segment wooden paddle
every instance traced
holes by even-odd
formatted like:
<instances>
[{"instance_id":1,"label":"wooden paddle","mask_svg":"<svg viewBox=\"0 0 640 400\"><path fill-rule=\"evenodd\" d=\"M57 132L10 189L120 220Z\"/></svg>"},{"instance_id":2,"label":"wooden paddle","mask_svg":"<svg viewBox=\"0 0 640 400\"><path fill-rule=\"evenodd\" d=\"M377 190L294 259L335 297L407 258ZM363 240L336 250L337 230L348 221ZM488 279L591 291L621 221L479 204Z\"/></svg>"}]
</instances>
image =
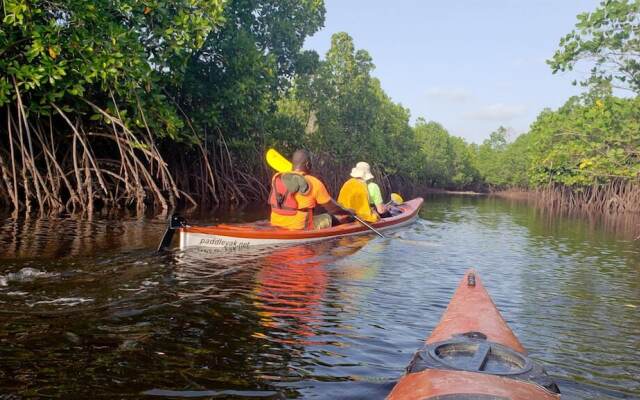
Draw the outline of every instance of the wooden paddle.
<instances>
[{"instance_id":1,"label":"wooden paddle","mask_svg":"<svg viewBox=\"0 0 640 400\"><path fill-rule=\"evenodd\" d=\"M279 172L289 172L293 170L293 166L291 162L283 156L276 150L271 148L266 151L266 158L267 164L275 170ZM359 217L354 213L350 214L359 222L364 226L378 235L383 238L386 237L380 232ZM343 210L348 212L349 211L341 207Z\"/></svg>"}]
</instances>

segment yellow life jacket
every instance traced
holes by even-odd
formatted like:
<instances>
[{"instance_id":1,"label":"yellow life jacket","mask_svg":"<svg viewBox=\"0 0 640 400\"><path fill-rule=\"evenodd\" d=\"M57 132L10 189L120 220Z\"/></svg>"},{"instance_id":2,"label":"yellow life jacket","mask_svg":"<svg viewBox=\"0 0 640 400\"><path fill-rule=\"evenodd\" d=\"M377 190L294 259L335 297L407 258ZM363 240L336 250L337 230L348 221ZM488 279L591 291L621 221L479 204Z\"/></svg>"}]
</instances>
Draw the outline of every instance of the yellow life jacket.
<instances>
[{"instance_id":1,"label":"yellow life jacket","mask_svg":"<svg viewBox=\"0 0 640 400\"><path fill-rule=\"evenodd\" d=\"M373 211L370 205L370 201L367 186L365 182L359 179L353 178L349 178L343 185L340 191L337 202L344 207L354 210L359 217L368 222L375 222L378 220L378 216Z\"/></svg>"}]
</instances>

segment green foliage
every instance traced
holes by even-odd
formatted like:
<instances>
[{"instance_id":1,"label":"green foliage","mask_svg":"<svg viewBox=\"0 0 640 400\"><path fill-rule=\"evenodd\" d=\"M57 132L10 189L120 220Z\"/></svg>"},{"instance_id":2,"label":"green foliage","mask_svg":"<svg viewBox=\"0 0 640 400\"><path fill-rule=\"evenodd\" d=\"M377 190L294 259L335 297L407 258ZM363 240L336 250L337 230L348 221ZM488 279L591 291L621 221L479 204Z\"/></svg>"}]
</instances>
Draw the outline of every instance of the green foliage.
<instances>
[{"instance_id":1,"label":"green foliage","mask_svg":"<svg viewBox=\"0 0 640 400\"><path fill-rule=\"evenodd\" d=\"M435 122L427 122L419 118L414 129L420 148L422 159L422 167L421 172L423 177L428 177L429 184L433 186L443 187L450 183L450 179L453 175L453 168L454 150L450 135L443 126Z\"/></svg>"},{"instance_id":2,"label":"green foliage","mask_svg":"<svg viewBox=\"0 0 640 400\"><path fill-rule=\"evenodd\" d=\"M295 129L291 122L273 114L298 68L302 73L314 67L317 57L316 53L300 52L304 39L322 26L325 12L323 2L318 0L229 0L223 13L224 25L210 33L202 47L191 57L183 84L175 91L181 107L190 118L197 132L217 139L222 134L239 148L255 148L257 143L284 140L299 142L292 137L281 137L282 130Z\"/></svg>"},{"instance_id":3,"label":"green foliage","mask_svg":"<svg viewBox=\"0 0 640 400\"><path fill-rule=\"evenodd\" d=\"M521 187L533 187L557 184L577 189L601 185L614 180L629 180L639 177L640 170L640 98L627 99L610 96L600 99L595 98L591 92L583 96L571 98L557 111L545 110L540 114L528 133L520 136L514 142L504 146L498 134L494 135L480 146L478 153L478 166L486 182L492 185L502 187L516 186Z\"/></svg>"},{"instance_id":4,"label":"green foliage","mask_svg":"<svg viewBox=\"0 0 640 400\"><path fill-rule=\"evenodd\" d=\"M278 102L278 120L281 128L290 130L290 134L280 133L280 137L286 137L286 144L295 142L296 133L291 131L304 132L303 140L296 143L306 145L317 154L324 155L323 161L333 174L348 171L357 161L366 160L383 176L397 176L414 181L442 187L464 187L476 182L479 176L474 166L474 153L464 140L452 136L438 123L421 120L412 128L409 124L409 111L399 104L393 102L384 92L378 80L370 75L374 67L370 56L365 50L356 50L351 37L345 33L338 33L332 36L332 44L323 61L315 60L305 73L297 75L292 89L286 98Z\"/></svg>"},{"instance_id":5,"label":"green foliage","mask_svg":"<svg viewBox=\"0 0 640 400\"><path fill-rule=\"evenodd\" d=\"M595 11L579 15L575 30L560 40L560 48L549 62L554 72L572 70L579 61L595 62L590 77L583 82L590 90L582 96L570 98L558 111L544 110L532 125L529 132L519 137L512 143L507 144L502 130L498 130L478 148L478 167L485 181L491 185L501 187L536 187L550 185L559 185L577 190L599 186L615 181L626 181L639 178L640 167L640 100L636 98L619 98L612 95L612 86L624 86L638 92L640 88L640 66L638 56L640 49L640 2L623 0L605 0Z\"/></svg>"},{"instance_id":6,"label":"green foliage","mask_svg":"<svg viewBox=\"0 0 640 400\"><path fill-rule=\"evenodd\" d=\"M368 54L363 50L355 51L352 39L345 33L333 34L331 47L326 55L326 60L321 64L312 88L311 98L307 100L316 112L318 132L308 137L312 147L329 151L346 164L354 164L358 158L375 156L376 135L385 135L379 129L377 112L382 108L382 104L385 99L379 86L379 82L370 76L370 72L374 67Z\"/></svg>"},{"instance_id":7,"label":"green foliage","mask_svg":"<svg viewBox=\"0 0 640 400\"><path fill-rule=\"evenodd\" d=\"M127 125L140 127L144 125L138 101L145 111L147 121L156 135L177 140L186 140L195 133L220 131L253 140L300 63L303 69L311 56L300 52L304 39L318 29L324 21L323 1L229 0L157 0L149 1L67 0L60 2L32 0L4 0L3 6L4 17L0 31L0 105L9 104L15 97L14 79L30 112L48 114L50 103L64 103L81 113L89 111L82 99L87 99L106 108L115 106L110 98L112 93L120 108L128 108ZM183 122L186 118L195 132Z\"/></svg>"},{"instance_id":8,"label":"green foliage","mask_svg":"<svg viewBox=\"0 0 640 400\"><path fill-rule=\"evenodd\" d=\"M592 101L576 98L572 98L556 112L544 111L533 125L530 134L533 144L531 151L531 184L540 185L550 182L558 183L568 186L582 187L602 184L614 179L626 180L637 177L640 171L640 99L622 99L611 96L600 100Z\"/></svg>"},{"instance_id":9,"label":"green foliage","mask_svg":"<svg viewBox=\"0 0 640 400\"><path fill-rule=\"evenodd\" d=\"M313 68L308 68L307 73L298 75L288 99L279 103L279 114L296 121L295 127L304 133L304 143L318 154L330 154L334 160L346 166L361 160L368 160L390 174L407 170L407 165L403 163L401 154L411 147L412 132L408 124L409 114L405 108L392 102L381 88L378 80L369 75L374 67L368 52L361 50L355 50L352 39L345 33L337 33L332 38L332 45L327 53L324 61L313 61ZM390 141L396 142L397 146L389 146Z\"/></svg>"},{"instance_id":10,"label":"green foliage","mask_svg":"<svg viewBox=\"0 0 640 400\"><path fill-rule=\"evenodd\" d=\"M473 185L476 186L481 182L480 174L477 168L477 154L473 145L469 145L465 140L459 137L451 136L450 139L453 149L453 161L451 183L454 188L465 188Z\"/></svg>"},{"instance_id":11,"label":"green foliage","mask_svg":"<svg viewBox=\"0 0 640 400\"><path fill-rule=\"evenodd\" d=\"M637 92L640 91L640 2L636 0L604 0L595 11L578 15L578 22L575 29L560 40L560 48L548 62L554 73L572 70L577 63L583 60L595 64L591 72L591 77L583 82L584 85L597 85L604 81L627 87Z\"/></svg>"},{"instance_id":12,"label":"green foliage","mask_svg":"<svg viewBox=\"0 0 640 400\"><path fill-rule=\"evenodd\" d=\"M269 145L288 153L303 145L319 156L321 169L334 180L334 188L357 161L369 161L379 177L445 188L510 187L534 187L553 183L579 189L616 180L636 179L640 170L640 100L613 97L612 87L622 85L640 91L639 1L605 0L594 12L579 15L576 29L560 41L560 48L549 62L554 72L571 70L581 60L596 61L590 77L584 82L591 90L582 96L570 99L560 110L544 110L528 132L509 143L506 128L500 127L478 146L450 134L441 124L420 119L411 127L409 110L391 100L372 73L375 66L368 52L357 48L347 33L333 34L331 46L322 61L316 52L302 50L304 40L323 25L325 12L323 0L60 0L2 0L0 38L0 106L8 119L15 118L19 94L29 119L46 120L55 105L71 115L73 122L87 132L115 129L109 117L88 104L95 104L123 122L130 131L137 131L145 140L127 139L132 149L146 155L157 145L183 164L190 163L180 151L195 143L212 165L200 169L210 175L181 179L214 194L241 179L251 183L237 185L232 196L242 198L242 190L255 186L254 172L264 170L261 151ZM69 145L68 129L52 130L52 140L62 154ZM7 154L7 139L0 138L0 154ZM109 161L111 148L98 157ZM179 142L187 144L178 151L174 145ZM42 152L35 163L44 165Z\"/></svg>"},{"instance_id":13,"label":"green foliage","mask_svg":"<svg viewBox=\"0 0 640 400\"><path fill-rule=\"evenodd\" d=\"M64 104L66 109L87 112L89 107L79 99L87 99L106 107L111 93L120 104L130 108L131 121L139 125L142 119L137 104L140 98L149 113L148 117L157 133L174 135L181 125L174 111L167 103L162 91L167 84L180 79L189 56L202 45L206 36L221 22L222 0L157 0L145 2L134 0L111 1L103 0L68 0L57 2L34 0L3 0L3 17L0 33L0 106L15 100L16 90L20 91L28 113L49 115L51 103Z\"/></svg>"},{"instance_id":14,"label":"green foliage","mask_svg":"<svg viewBox=\"0 0 640 400\"><path fill-rule=\"evenodd\" d=\"M524 188L528 186L530 179L529 175L532 162L532 154L535 144L532 140L532 135L526 134L518 136L515 141L507 145L503 153L500 155L502 167L502 176L499 182L503 186Z\"/></svg>"},{"instance_id":15,"label":"green foliage","mask_svg":"<svg viewBox=\"0 0 640 400\"><path fill-rule=\"evenodd\" d=\"M476 166L475 153L472 147L461 138L453 136L440 124L432 121L428 122L419 117L414 128L414 135L419 147L417 168L419 181L426 183L431 186L445 188L464 188L478 183L480 177Z\"/></svg>"},{"instance_id":16,"label":"green foliage","mask_svg":"<svg viewBox=\"0 0 640 400\"><path fill-rule=\"evenodd\" d=\"M509 182L509 177L511 173L506 167L504 159L506 155L507 143L507 129L501 126L495 131L491 133L490 137L483 142L478 148L477 164L479 171L485 182L495 186L506 186Z\"/></svg>"}]
</instances>

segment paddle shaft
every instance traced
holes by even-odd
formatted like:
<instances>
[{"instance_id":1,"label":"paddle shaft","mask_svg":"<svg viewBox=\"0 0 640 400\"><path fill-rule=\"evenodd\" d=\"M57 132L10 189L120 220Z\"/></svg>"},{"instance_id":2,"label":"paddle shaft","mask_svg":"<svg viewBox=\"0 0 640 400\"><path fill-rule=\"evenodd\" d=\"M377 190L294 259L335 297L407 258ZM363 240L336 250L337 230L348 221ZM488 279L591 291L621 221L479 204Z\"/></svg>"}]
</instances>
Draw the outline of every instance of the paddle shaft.
<instances>
[{"instance_id":1,"label":"paddle shaft","mask_svg":"<svg viewBox=\"0 0 640 400\"><path fill-rule=\"evenodd\" d=\"M356 220L369 229L374 232L379 236L382 238L385 238L385 236L368 223L363 220L355 214L352 214L352 215Z\"/></svg>"}]
</instances>

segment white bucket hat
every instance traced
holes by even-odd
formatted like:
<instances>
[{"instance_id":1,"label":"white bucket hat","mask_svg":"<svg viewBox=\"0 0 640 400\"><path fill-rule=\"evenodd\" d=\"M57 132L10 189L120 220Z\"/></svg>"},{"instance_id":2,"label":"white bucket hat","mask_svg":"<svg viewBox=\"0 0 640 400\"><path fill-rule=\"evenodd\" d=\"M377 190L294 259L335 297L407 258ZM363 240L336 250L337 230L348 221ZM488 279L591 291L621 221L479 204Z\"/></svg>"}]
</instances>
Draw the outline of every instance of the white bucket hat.
<instances>
[{"instance_id":1,"label":"white bucket hat","mask_svg":"<svg viewBox=\"0 0 640 400\"><path fill-rule=\"evenodd\" d=\"M366 181L367 181L374 178L370 171L370 167L368 163L364 162L358 162L355 168L353 168L350 175L354 178L360 178Z\"/></svg>"}]
</instances>

